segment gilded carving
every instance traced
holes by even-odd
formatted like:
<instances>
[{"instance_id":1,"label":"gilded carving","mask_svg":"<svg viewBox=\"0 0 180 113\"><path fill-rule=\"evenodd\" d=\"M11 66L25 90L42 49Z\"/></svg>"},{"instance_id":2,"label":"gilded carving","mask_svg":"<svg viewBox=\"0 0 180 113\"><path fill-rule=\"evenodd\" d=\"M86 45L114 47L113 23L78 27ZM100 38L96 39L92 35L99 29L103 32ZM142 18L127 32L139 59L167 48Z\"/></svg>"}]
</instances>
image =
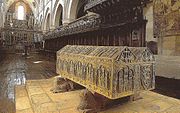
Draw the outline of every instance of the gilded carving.
<instances>
[{"instance_id":1,"label":"gilded carving","mask_svg":"<svg viewBox=\"0 0 180 113\"><path fill-rule=\"evenodd\" d=\"M115 99L134 94L137 91L145 90L149 90L154 88L154 57L152 53L146 48L118 47L114 46L69 46L69 45L57 52L57 73L63 77L71 80L81 85L82 85L91 90L107 97L111 99Z\"/></svg>"}]
</instances>

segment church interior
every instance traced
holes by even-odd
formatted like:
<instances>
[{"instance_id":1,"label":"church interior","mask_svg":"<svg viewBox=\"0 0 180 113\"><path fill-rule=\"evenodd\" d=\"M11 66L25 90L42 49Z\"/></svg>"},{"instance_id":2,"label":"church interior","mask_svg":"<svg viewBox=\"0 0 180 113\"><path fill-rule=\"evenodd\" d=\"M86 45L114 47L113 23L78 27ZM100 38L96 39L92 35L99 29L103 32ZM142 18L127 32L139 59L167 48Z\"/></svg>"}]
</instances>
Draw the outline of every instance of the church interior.
<instances>
[{"instance_id":1,"label":"church interior","mask_svg":"<svg viewBox=\"0 0 180 113\"><path fill-rule=\"evenodd\" d=\"M0 0L0 113L180 113L180 0Z\"/></svg>"}]
</instances>

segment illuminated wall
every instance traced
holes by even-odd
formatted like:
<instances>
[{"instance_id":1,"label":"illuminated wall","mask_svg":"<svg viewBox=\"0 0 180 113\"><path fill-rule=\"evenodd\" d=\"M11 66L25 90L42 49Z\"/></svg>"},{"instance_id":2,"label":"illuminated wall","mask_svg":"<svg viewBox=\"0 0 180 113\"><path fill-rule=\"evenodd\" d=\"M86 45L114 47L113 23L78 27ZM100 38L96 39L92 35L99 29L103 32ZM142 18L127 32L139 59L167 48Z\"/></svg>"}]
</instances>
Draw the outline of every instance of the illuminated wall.
<instances>
[{"instance_id":1,"label":"illuminated wall","mask_svg":"<svg viewBox=\"0 0 180 113\"><path fill-rule=\"evenodd\" d=\"M180 1L178 0L155 0L154 3L154 34L157 39L158 37L158 48L159 54L168 55L180 55L180 18Z\"/></svg>"}]
</instances>

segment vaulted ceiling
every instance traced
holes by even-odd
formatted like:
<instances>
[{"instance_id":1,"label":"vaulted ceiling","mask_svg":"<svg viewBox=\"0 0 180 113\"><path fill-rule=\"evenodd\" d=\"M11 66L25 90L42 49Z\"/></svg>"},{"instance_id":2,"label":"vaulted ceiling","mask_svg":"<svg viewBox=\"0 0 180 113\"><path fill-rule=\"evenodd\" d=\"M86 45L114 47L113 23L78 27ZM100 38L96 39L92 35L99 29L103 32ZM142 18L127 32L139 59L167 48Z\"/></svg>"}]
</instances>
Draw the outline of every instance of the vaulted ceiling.
<instances>
[{"instance_id":1,"label":"vaulted ceiling","mask_svg":"<svg viewBox=\"0 0 180 113\"><path fill-rule=\"evenodd\" d=\"M34 12L36 7L37 7L38 3L39 0L6 0L6 3L7 11L11 5L16 2L22 1L28 4L32 11Z\"/></svg>"},{"instance_id":2,"label":"vaulted ceiling","mask_svg":"<svg viewBox=\"0 0 180 113\"><path fill-rule=\"evenodd\" d=\"M10 3L18 1L25 1L31 4L38 3L38 0L6 0L8 4L9 3Z\"/></svg>"},{"instance_id":3,"label":"vaulted ceiling","mask_svg":"<svg viewBox=\"0 0 180 113\"><path fill-rule=\"evenodd\" d=\"M38 4L37 0L6 0L7 2L6 1L7 5L8 6L9 6L15 2L19 1L23 1L27 3L32 7L36 7L37 3Z\"/></svg>"}]
</instances>

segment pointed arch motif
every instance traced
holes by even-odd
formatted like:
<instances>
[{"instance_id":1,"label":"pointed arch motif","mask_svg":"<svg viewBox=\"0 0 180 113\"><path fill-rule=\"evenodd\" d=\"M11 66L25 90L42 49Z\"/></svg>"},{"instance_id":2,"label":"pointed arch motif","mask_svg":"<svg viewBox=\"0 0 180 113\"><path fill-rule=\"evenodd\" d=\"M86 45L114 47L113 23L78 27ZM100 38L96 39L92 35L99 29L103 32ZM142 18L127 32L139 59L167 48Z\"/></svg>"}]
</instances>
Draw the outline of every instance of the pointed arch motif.
<instances>
[{"instance_id":1,"label":"pointed arch motif","mask_svg":"<svg viewBox=\"0 0 180 113\"><path fill-rule=\"evenodd\" d=\"M69 3L68 16L68 17L70 20L74 20L76 18L77 12L76 13L78 5L79 1L80 0L71 0Z\"/></svg>"},{"instance_id":2,"label":"pointed arch motif","mask_svg":"<svg viewBox=\"0 0 180 113\"><path fill-rule=\"evenodd\" d=\"M61 0L56 0L55 5L54 3L53 15L53 19L52 17L53 22L54 23L52 23L54 27L60 26L58 25L60 24L56 25L58 20L60 20L62 24L62 22L64 17L64 12L63 1Z\"/></svg>"},{"instance_id":3,"label":"pointed arch motif","mask_svg":"<svg viewBox=\"0 0 180 113\"><path fill-rule=\"evenodd\" d=\"M29 6L33 13L34 16L35 12L35 8L32 3L27 0L15 0L17 1L13 0L9 0L7 3L7 7L5 11L5 15L6 14L11 6L15 3L19 2L23 2Z\"/></svg>"},{"instance_id":4,"label":"pointed arch motif","mask_svg":"<svg viewBox=\"0 0 180 113\"><path fill-rule=\"evenodd\" d=\"M50 8L47 8L45 13L44 20L44 25L43 23L44 29L42 30L49 30L47 29L48 25L47 27L48 23L50 28L50 21L49 23L50 19Z\"/></svg>"}]
</instances>

